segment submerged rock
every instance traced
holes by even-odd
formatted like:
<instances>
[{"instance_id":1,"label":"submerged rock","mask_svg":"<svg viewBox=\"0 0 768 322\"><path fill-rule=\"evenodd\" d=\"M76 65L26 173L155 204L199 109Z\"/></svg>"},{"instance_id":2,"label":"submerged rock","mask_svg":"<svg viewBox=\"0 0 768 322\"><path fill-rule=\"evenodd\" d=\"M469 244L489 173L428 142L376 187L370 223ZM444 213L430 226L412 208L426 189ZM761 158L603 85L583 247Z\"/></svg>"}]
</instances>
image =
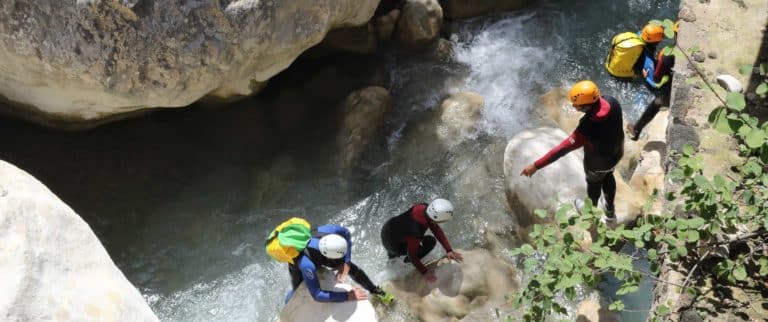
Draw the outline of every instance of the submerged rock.
<instances>
[{"instance_id":1,"label":"submerged rock","mask_svg":"<svg viewBox=\"0 0 768 322\"><path fill-rule=\"evenodd\" d=\"M8 163L0 160L0 180L4 193L0 195L0 249L0 275L4 276L0 295L0 316L6 321L159 321L137 290L114 264L106 251L88 225L75 212L32 176Z\"/></svg>"},{"instance_id":2,"label":"submerged rock","mask_svg":"<svg viewBox=\"0 0 768 322\"><path fill-rule=\"evenodd\" d=\"M262 83L289 66L298 55L321 41L330 29L367 24L379 2L372 0L324 0L304 2L288 1L193 1L167 3L158 1L89 1L0 2L0 95L18 106L13 112L27 118L74 123L94 121L147 108L186 106L206 96L224 100L251 95Z\"/></svg>"},{"instance_id":3,"label":"submerged rock","mask_svg":"<svg viewBox=\"0 0 768 322\"><path fill-rule=\"evenodd\" d=\"M375 136L384 124L387 113L392 109L392 97L385 88L376 86L371 86L359 90L349 94L343 103L343 107L345 115L341 131L339 135L338 142L341 152L344 168L350 167L358 158L368 144Z\"/></svg>"}]
</instances>

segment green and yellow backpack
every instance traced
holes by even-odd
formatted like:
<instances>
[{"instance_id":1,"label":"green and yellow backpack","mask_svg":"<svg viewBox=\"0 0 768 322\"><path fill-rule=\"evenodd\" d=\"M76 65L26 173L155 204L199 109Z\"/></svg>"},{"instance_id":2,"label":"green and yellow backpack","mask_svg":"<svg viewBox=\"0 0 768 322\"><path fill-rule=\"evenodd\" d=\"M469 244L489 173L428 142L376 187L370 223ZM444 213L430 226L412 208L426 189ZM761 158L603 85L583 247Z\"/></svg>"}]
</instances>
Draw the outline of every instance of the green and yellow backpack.
<instances>
[{"instance_id":1,"label":"green and yellow backpack","mask_svg":"<svg viewBox=\"0 0 768 322\"><path fill-rule=\"evenodd\" d=\"M265 245L267 254L278 261L287 263L294 264L294 260L306 247L312 237L311 226L305 219L295 217L285 221L279 225L269 234Z\"/></svg>"}]
</instances>

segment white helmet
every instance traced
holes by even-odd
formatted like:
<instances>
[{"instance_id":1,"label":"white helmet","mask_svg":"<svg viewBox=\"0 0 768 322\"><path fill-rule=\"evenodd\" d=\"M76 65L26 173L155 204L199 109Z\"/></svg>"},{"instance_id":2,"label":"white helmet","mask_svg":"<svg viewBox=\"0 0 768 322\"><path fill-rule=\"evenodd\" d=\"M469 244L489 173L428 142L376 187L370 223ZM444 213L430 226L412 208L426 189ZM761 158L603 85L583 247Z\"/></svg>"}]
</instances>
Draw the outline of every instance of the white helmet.
<instances>
[{"instance_id":1,"label":"white helmet","mask_svg":"<svg viewBox=\"0 0 768 322\"><path fill-rule=\"evenodd\" d=\"M436 199L431 202L427 208L426 212L429 217L433 220L437 222L444 222L452 219L453 215L454 208L451 202L445 199Z\"/></svg>"},{"instance_id":2,"label":"white helmet","mask_svg":"<svg viewBox=\"0 0 768 322\"><path fill-rule=\"evenodd\" d=\"M342 258L346 254L348 246L345 239L339 235L335 234L330 234L322 237L319 241L319 249L322 255L330 259L338 259Z\"/></svg>"}]
</instances>

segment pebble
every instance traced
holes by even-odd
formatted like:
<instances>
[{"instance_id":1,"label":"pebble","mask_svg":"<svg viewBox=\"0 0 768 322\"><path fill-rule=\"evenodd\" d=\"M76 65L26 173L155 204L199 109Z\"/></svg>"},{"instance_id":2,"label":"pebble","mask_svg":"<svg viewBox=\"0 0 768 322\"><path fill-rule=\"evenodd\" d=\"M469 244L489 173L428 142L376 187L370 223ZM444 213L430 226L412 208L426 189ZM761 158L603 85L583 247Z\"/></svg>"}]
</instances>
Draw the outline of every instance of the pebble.
<instances>
[{"instance_id":1,"label":"pebble","mask_svg":"<svg viewBox=\"0 0 768 322\"><path fill-rule=\"evenodd\" d=\"M718 56L716 52L711 51L708 53L708 57L711 59L716 59Z\"/></svg>"},{"instance_id":2,"label":"pebble","mask_svg":"<svg viewBox=\"0 0 768 322\"><path fill-rule=\"evenodd\" d=\"M694 61L702 63L703 62L706 60L706 57L702 51L697 51L692 54L692 59L693 57Z\"/></svg>"},{"instance_id":3,"label":"pebble","mask_svg":"<svg viewBox=\"0 0 768 322\"><path fill-rule=\"evenodd\" d=\"M691 8L687 6L682 6L679 12L678 17L684 21L689 22L693 22L697 19L695 14Z\"/></svg>"}]
</instances>

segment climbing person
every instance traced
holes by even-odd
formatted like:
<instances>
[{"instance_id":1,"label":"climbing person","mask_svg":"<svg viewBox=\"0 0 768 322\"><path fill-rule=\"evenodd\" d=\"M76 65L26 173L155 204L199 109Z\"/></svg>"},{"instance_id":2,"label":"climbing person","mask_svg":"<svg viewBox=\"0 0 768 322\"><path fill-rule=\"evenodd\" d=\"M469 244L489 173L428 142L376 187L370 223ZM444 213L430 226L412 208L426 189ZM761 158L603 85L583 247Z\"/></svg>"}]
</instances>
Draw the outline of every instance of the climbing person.
<instances>
[{"instance_id":1,"label":"climbing person","mask_svg":"<svg viewBox=\"0 0 768 322\"><path fill-rule=\"evenodd\" d=\"M463 256L459 253L454 251L439 224L448 221L453 217L454 207L450 201L443 199L435 199L430 204L422 203L416 204L400 215L390 218L383 226L381 232L382 243L390 259L406 255L404 262L411 262L428 282L436 282L436 277L433 271L427 268L420 260L430 252L436 244L437 239L446 251L445 257L459 262L463 261ZM425 235L427 228L432 232L434 236Z\"/></svg>"},{"instance_id":2,"label":"climbing person","mask_svg":"<svg viewBox=\"0 0 768 322\"><path fill-rule=\"evenodd\" d=\"M653 60L658 44L664 39L664 31L662 26L648 23L639 33L629 32L623 32L613 37L609 51L605 61L605 67L612 76L620 78L632 78L636 75L641 74L642 69L653 65Z\"/></svg>"},{"instance_id":3,"label":"climbing person","mask_svg":"<svg viewBox=\"0 0 768 322\"><path fill-rule=\"evenodd\" d=\"M675 56L671 54L664 56L663 51L659 51L655 63L649 66L644 67L642 72L646 84L654 94L654 98L646 107L641 116L635 124L628 123L626 128L631 140L637 141L643 129L655 116L663 106L669 106L671 95L671 83L673 72L673 68L675 61ZM675 42L678 29L678 23L674 23Z\"/></svg>"},{"instance_id":4,"label":"climbing person","mask_svg":"<svg viewBox=\"0 0 768 322\"><path fill-rule=\"evenodd\" d=\"M570 102L576 110L584 113L573 133L543 156L523 169L521 175L530 177L539 170L577 148L584 147L583 167L586 175L587 189L588 196L593 205L597 205L602 192L605 198L605 205L606 221L615 222L615 211L614 202L616 191L616 184L613 174L613 170L623 156L624 133L622 129L622 113L620 105L616 99L610 96L600 94L599 89L595 83L587 79L576 83L571 89L569 95Z\"/></svg>"},{"instance_id":5,"label":"climbing person","mask_svg":"<svg viewBox=\"0 0 768 322\"><path fill-rule=\"evenodd\" d=\"M313 230L311 238L304 249L293 262L288 264L293 290L289 292L287 300L303 280L306 284L307 288L314 299L321 302L336 302L364 300L368 298L367 294L358 286L347 292L328 291L321 288L317 275L317 270L322 267L333 270L337 270L336 281L344 281L348 275L384 303L388 304L393 301L393 297L378 286L374 285L365 272L351 261L351 237L348 229L337 225L322 225Z\"/></svg>"}]
</instances>

